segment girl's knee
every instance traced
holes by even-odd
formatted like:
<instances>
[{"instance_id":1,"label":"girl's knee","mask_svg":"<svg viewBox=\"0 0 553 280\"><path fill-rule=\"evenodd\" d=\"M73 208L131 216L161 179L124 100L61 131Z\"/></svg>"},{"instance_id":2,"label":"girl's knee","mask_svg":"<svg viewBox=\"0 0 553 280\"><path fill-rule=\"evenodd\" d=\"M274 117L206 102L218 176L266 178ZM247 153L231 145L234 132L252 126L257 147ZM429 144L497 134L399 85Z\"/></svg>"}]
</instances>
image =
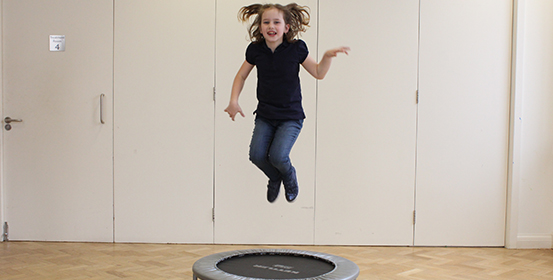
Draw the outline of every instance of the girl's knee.
<instances>
[{"instance_id":1,"label":"girl's knee","mask_svg":"<svg viewBox=\"0 0 553 280\"><path fill-rule=\"evenodd\" d=\"M288 156L276 155L273 155L269 156L269 162L276 168L282 171L282 170L286 170L289 166L290 164L290 160Z\"/></svg>"},{"instance_id":2,"label":"girl's knee","mask_svg":"<svg viewBox=\"0 0 553 280\"><path fill-rule=\"evenodd\" d=\"M250 161L256 165L267 161L267 159L266 155L262 153L258 153L256 152L250 151L249 158Z\"/></svg>"}]
</instances>

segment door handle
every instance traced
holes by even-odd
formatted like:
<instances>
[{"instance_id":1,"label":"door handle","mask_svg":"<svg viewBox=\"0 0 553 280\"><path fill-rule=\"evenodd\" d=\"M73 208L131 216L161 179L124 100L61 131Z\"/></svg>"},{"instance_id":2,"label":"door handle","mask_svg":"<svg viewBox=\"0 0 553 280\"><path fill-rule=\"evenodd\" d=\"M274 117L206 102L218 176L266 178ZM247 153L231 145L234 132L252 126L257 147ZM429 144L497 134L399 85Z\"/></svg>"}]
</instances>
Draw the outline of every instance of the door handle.
<instances>
[{"instance_id":1,"label":"door handle","mask_svg":"<svg viewBox=\"0 0 553 280\"><path fill-rule=\"evenodd\" d=\"M104 108L103 107L105 94L101 94L100 97L100 122L101 124L105 124L104 117L103 119L103 114Z\"/></svg>"},{"instance_id":2,"label":"door handle","mask_svg":"<svg viewBox=\"0 0 553 280\"><path fill-rule=\"evenodd\" d=\"M13 119L9 117L6 117L4 120L5 123L8 124L12 122L21 122L24 120L20 119Z\"/></svg>"}]
</instances>

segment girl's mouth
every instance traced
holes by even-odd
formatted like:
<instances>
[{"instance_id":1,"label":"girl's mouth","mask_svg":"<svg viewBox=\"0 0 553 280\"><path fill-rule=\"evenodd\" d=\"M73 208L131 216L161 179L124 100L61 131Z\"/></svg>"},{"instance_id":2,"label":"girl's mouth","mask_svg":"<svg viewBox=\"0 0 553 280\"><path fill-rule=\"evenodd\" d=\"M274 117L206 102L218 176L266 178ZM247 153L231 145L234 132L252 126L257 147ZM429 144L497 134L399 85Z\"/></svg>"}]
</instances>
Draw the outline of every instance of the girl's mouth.
<instances>
[{"instance_id":1,"label":"girl's mouth","mask_svg":"<svg viewBox=\"0 0 553 280\"><path fill-rule=\"evenodd\" d=\"M277 33L273 31L269 31L268 33L267 31L267 35L272 36L276 35Z\"/></svg>"}]
</instances>

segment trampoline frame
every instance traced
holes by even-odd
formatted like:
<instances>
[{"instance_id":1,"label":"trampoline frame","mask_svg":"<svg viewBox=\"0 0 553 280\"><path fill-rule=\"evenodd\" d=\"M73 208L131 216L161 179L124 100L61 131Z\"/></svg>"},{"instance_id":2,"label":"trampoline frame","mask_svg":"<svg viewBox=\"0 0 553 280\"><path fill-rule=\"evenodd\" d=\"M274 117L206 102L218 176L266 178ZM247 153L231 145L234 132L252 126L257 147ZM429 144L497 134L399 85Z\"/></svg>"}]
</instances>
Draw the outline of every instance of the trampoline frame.
<instances>
[{"instance_id":1,"label":"trampoline frame","mask_svg":"<svg viewBox=\"0 0 553 280\"><path fill-rule=\"evenodd\" d=\"M279 249L252 249L250 250L240 250L217 253L202 258L195 262L193 266L193 279L210 280L252 280L261 278L254 278L241 276L228 273L218 268L217 265L224 260L243 255L278 254L288 255L305 256L321 259L333 264L335 267L332 271L315 277L307 278L303 278L300 280L355 280L359 274L359 269L357 265L351 261L341 257L323 253L299 250ZM297 278L290 278L297 280Z\"/></svg>"}]
</instances>

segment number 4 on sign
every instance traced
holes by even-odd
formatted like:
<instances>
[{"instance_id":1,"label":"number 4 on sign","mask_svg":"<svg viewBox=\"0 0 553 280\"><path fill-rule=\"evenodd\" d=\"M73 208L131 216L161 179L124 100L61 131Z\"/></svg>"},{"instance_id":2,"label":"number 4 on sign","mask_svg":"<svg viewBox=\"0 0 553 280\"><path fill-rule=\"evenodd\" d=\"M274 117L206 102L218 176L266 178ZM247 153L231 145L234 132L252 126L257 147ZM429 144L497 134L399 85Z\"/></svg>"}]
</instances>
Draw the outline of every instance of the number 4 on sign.
<instances>
[{"instance_id":1,"label":"number 4 on sign","mask_svg":"<svg viewBox=\"0 0 553 280\"><path fill-rule=\"evenodd\" d=\"M50 35L49 40L50 38L50 51L65 51L65 35Z\"/></svg>"}]
</instances>

